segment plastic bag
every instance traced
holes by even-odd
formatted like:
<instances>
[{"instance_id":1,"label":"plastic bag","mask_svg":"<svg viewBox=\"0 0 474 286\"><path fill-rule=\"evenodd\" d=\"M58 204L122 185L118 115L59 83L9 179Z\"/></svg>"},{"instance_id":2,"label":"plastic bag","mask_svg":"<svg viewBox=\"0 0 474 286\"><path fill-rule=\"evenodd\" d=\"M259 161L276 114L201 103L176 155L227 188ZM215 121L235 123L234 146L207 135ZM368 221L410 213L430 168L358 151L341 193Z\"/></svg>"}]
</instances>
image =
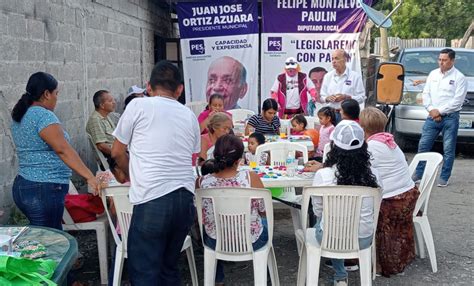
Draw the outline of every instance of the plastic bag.
<instances>
[{"instance_id":1,"label":"plastic bag","mask_svg":"<svg viewBox=\"0 0 474 286\"><path fill-rule=\"evenodd\" d=\"M50 280L54 273L57 263L53 260L44 260L40 259L34 260L23 258L18 258L6 256L0 256L0 285L11 286L38 286L43 285L54 286L58 284Z\"/></svg>"}]
</instances>

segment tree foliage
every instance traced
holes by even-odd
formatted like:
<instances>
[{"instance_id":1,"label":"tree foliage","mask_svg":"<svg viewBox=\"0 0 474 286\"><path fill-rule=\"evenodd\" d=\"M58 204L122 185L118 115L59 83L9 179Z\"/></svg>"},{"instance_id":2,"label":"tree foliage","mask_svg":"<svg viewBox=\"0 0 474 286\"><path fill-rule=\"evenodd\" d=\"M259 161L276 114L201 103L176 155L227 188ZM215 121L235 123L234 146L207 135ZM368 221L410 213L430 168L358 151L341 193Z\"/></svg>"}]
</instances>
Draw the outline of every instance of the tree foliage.
<instances>
[{"instance_id":1,"label":"tree foliage","mask_svg":"<svg viewBox=\"0 0 474 286\"><path fill-rule=\"evenodd\" d=\"M474 0L404 0L401 7L392 17L393 25L389 31L389 35L406 39L413 38L445 38L448 44L453 39L462 38L464 33L469 26L474 16ZM375 4L374 8L388 13L395 5L393 0L380 0Z\"/></svg>"}]
</instances>

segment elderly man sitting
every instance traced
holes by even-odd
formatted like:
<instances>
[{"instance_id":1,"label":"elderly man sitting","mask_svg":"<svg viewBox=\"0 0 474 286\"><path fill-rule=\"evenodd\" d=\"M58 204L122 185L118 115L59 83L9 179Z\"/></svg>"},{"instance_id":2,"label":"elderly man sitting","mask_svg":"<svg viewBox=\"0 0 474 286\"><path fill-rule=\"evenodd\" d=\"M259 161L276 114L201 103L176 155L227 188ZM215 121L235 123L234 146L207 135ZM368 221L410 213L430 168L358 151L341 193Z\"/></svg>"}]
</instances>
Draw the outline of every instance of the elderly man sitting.
<instances>
[{"instance_id":1,"label":"elderly man sitting","mask_svg":"<svg viewBox=\"0 0 474 286\"><path fill-rule=\"evenodd\" d=\"M96 144L97 147L105 156L110 157L112 144L115 139L112 134L116 126L116 121L113 116L116 106L115 98L107 90L99 90L94 94L93 99L95 110L89 117L86 127L86 132L91 136L93 144Z\"/></svg>"}]
</instances>

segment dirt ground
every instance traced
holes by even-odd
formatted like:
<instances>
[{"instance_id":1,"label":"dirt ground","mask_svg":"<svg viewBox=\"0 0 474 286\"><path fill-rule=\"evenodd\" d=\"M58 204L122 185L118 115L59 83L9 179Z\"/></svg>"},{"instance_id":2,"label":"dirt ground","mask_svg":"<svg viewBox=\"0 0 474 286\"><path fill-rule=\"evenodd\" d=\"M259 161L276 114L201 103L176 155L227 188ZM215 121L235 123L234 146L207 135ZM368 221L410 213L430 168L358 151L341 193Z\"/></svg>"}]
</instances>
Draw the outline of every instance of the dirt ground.
<instances>
[{"instance_id":1,"label":"dirt ground","mask_svg":"<svg viewBox=\"0 0 474 286\"><path fill-rule=\"evenodd\" d=\"M474 153L470 148L468 153L460 153L456 159L450 185L446 188L440 188L434 187L431 197L429 209L429 217L435 243L438 266L438 273L432 273L429 258L422 259L418 257L403 273L389 278L379 277L374 281L374 285L474 285L474 225L473 221L474 209L474 173L471 169L474 165ZM275 250L281 285L296 285L298 264L298 258L290 213L288 209L275 209L275 227L273 243ZM74 232L73 235L78 239L80 252L84 255L84 266L75 272L75 278L86 285L100 285L98 266L97 250L94 232ZM253 285L252 264L247 262L225 263L225 279L226 285ZM194 251L200 285L203 285L203 256L202 249L195 247ZM184 252L180 263L183 285L191 285L191 280ZM320 285L331 285L330 280L333 273L329 267L322 266L320 272ZM359 272L349 272L349 285L360 285ZM123 276L123 285L128 285L126 269ZM408 159L412 158L414 154L407 154Z\"/></svg>"}]
</instances>

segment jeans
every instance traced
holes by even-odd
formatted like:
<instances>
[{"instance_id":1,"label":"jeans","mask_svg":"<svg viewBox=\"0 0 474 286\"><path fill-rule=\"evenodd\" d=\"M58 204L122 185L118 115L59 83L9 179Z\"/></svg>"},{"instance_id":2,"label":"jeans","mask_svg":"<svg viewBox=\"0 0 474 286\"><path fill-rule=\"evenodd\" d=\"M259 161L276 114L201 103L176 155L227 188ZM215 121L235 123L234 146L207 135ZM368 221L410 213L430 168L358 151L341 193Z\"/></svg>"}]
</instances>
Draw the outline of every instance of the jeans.
<instances>
[{"instance_id":1,"label":"jeans","mask_svg":"<svg viewBox=\"0 0 474 286\"><path fill-rule=\"evenodd\" d=\"M342 122L342 116L340 111L335 111L335 118L336 126L341 120Z\"/></svg>"},{"instance_id":2,"label":"jeans","mask_svg":"<svg viewBox=\"0 0 474 286\"><path fill-rule=\"evenodd\" d=\"M128 253L128 267L130 280L133 285L180 285L181 281L178 267L178 263L182 246L193 222L195 214L194 195L184 188L179 188L166 195L145 203L134 206L129 233L127 249Z\"/></svg>"},{"instance_id":3,"label":"jeans","mask_svg":"<svg viewBox=\"0 0 474 286\"><path fill-rule=\"evenodd\" d=\"M27 180L18 174L13 183L12 193L14 201L17 206L25 215L28 218L30 225L43 226L62 230L62 220L64 209L64 202L65 196L68 192L69 188L69 184L48 183L42 182L35 182Z\"/></svg>"},{"instance_id":4,"label":"jeans","mask_svg":"<svg viewBox=\"0 0 474 286\"><path fill-rule=\"evenodd\" d=\"M347 278L348 277L347 272L344 267L344 259L331 259L332 264L335 272L334 276L334 280L343 280ZM359 248L361 249L365 249L369 247L372 243L372 236L368 236L370 237L360 238L359 236ZM316 231L316 238L319 243L321 243L322 239L323 232L320 226L320 220L318 217L318 221L314 227L315 227Z\"/></svg>"},{"instance_id":5,"label":"jeans","mask_svg":"<svg viewBox=\"0 0 474 286\"><path fill-rule=\"evenodd\" d=\"M252 247L254 251L255 251L261 248L267 244L268 240L268 227L267 220L266 218L262 218L262 224L264 228L263 229L262 233L254 243L252 243ZM224 280L224 266L222 260L217 260L216 270L215 283L222 283ZM217 248L216 247L216 239L214 239L208 236L204 229L203 230L203 243L207 246L213 249Z\"/></svg>"},{"instance_id":6,"label":"jeans","mask_svg":"<svg viewBox=\"0 0 474 286\"><path fill-rule=\"evenodd\" d=\"M443 161L444 161L440 176L441 180L447 181L450 177L455 157L455 153L459 123L459 112L455 112L448 115L443 116L441 121L439 122L434 121L431 117L428 117L423 126L422 135L419 142L418 153L429 152L432 148L436 139L440 133L442 133L443 141ZM416 177L421 178L423 174L425 166L425 162L420 162L416 169Z\"/></svg>"}]
</instances>

